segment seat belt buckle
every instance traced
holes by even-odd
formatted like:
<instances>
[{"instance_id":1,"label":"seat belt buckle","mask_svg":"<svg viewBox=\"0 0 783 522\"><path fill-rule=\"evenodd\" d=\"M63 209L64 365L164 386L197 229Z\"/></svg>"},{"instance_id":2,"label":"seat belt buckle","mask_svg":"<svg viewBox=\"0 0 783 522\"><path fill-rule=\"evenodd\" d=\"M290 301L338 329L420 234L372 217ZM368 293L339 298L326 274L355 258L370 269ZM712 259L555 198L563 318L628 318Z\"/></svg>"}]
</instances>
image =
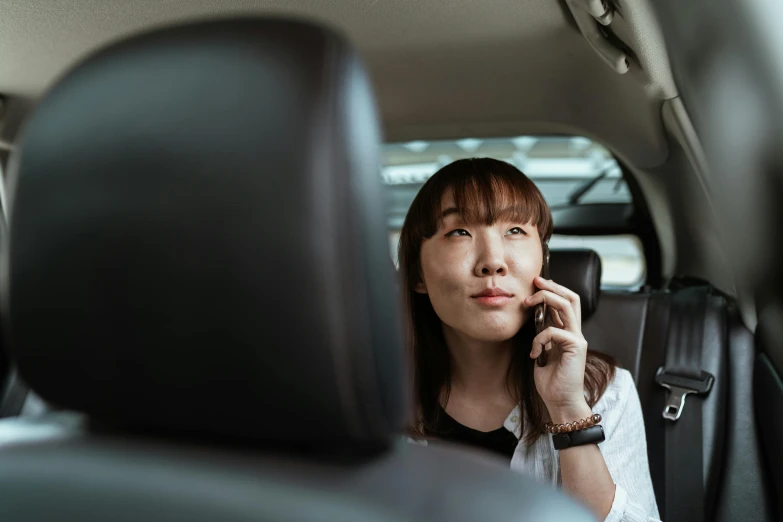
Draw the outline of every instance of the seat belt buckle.
<instances>
[{"instance_id":1,"label":"seat belt buckle","mask_svg":"<svg viewBox=\"0 0 783 522\"><path fill-rule=\"evenodd\" d=\"M669 390L665 407L663 411L663 418L675 422L680 418L685 404L685 399L688 394L707 395L710 391L715 380L713 375L702 370L700 378L687 377L666 370L661 366L657 371L655 377L655 381L661 386Z\"/></svg>"}]
</instances>

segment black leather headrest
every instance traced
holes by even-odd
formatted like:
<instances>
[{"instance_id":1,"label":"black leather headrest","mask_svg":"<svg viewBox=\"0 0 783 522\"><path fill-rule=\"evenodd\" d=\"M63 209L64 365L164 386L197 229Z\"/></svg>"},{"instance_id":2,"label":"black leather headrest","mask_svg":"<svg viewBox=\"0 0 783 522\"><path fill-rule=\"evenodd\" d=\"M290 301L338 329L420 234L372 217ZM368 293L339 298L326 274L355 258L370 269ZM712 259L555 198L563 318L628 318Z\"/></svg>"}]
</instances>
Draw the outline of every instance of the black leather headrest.
<instances>
[{"instance_id":1,"label":"black leather headrest","mask_svg":"<svg viewBox=\"0 0 783 522\"><path fill-rule=\"evenodd\" d=\"M582 319L587 319L593 314L598 305L600 294L600 286L602 266L600 258L595 251L588 249L568 249L556 250L552 249L550 256L550 276L552 280L570 289L578 294L580 298L582 311Z\"/></svg>"},{"instance_id":2,"label":"black leather headrest","mask_svg":"<svg viewBox=\"0 0 783 522\"><path fill-rule=\"evenodd\" d=\"M343 39L329 31L301 22L261 19L246 19L203 23L160 30L125 41L91 57L64 77L45 98L26 127L11 176L10 247L4 268L4 319L10 328L11 351L25 380L47 401L109 421L218 436L240 437L328 449L345 446L353 451L383 446L404 421L403 356L379 180L379 134L370 86L357 56Z\"/></svg>"}]
</instances>

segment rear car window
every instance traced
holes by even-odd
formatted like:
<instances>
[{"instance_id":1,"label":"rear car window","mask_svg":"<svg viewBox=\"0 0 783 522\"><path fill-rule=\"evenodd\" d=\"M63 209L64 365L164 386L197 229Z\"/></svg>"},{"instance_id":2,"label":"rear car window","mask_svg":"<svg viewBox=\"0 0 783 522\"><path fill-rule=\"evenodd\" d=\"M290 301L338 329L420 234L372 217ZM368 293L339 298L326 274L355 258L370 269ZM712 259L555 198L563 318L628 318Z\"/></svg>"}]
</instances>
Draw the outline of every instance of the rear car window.
<instances>
[{"instance_id":1,"label":"rear car window","mask_svg":"<svg viewBox=\"0 0 783 522\"><path fill-rule=\"evenodd\" d=\"M583 137L549 137L520 136L505 138L416 141L384 145L382 177L387 197L387 222L391 255L396 265L399 233L410 205L421 186L441 167L458 159L473 157L490 157L506 161L514 165L534 181L551 207L597 203L632 203L632 197L617 161L607 149L600 144ZM555 234L550 241L551 248L589 248L595 250L602 260L602 287L606 289L637 289L645 283L646 269L643 247L639 238L631 234L603 236L578 236Z\"/></svg>"}]
</instances>

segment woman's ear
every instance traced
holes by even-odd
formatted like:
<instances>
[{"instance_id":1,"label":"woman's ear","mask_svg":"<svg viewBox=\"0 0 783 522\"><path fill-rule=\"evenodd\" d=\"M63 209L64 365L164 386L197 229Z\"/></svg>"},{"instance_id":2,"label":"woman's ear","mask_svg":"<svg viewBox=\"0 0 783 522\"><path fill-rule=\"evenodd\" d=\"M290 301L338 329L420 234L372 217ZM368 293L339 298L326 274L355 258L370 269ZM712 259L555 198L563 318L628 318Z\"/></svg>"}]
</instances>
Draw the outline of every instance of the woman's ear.
<instances>
[{"instance_id":1,"label":"woman's ear","mask_svg":"<svg viewBox=\"0 0 783 522\"><path fill-rule=\"evenodd\" d=\"M422 280L418 280L420 281L415 285L414 290L416 292L422 294L426 294L428 293L426 285Z\"/></svg>"}]
</instances>

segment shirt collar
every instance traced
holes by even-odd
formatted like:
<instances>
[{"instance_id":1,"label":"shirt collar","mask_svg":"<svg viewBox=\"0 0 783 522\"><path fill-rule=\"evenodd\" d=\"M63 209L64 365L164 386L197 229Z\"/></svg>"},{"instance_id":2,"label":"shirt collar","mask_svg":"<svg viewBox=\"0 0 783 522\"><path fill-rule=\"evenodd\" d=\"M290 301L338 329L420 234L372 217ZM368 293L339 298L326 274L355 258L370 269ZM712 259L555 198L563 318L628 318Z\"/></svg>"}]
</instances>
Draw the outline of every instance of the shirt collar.
<instances>
[{"instance_id":1,"label":"shirt collar","mask_svg":"<svg viewBox=\"0 0 783 522\"><path fill-rule=\"evenodd\" d=\"M506 419L504 423L504 427L515 435L518 440L522 437L522 421L521 410L518 404L511 412Z\"/></svg>"}]
</instances>

